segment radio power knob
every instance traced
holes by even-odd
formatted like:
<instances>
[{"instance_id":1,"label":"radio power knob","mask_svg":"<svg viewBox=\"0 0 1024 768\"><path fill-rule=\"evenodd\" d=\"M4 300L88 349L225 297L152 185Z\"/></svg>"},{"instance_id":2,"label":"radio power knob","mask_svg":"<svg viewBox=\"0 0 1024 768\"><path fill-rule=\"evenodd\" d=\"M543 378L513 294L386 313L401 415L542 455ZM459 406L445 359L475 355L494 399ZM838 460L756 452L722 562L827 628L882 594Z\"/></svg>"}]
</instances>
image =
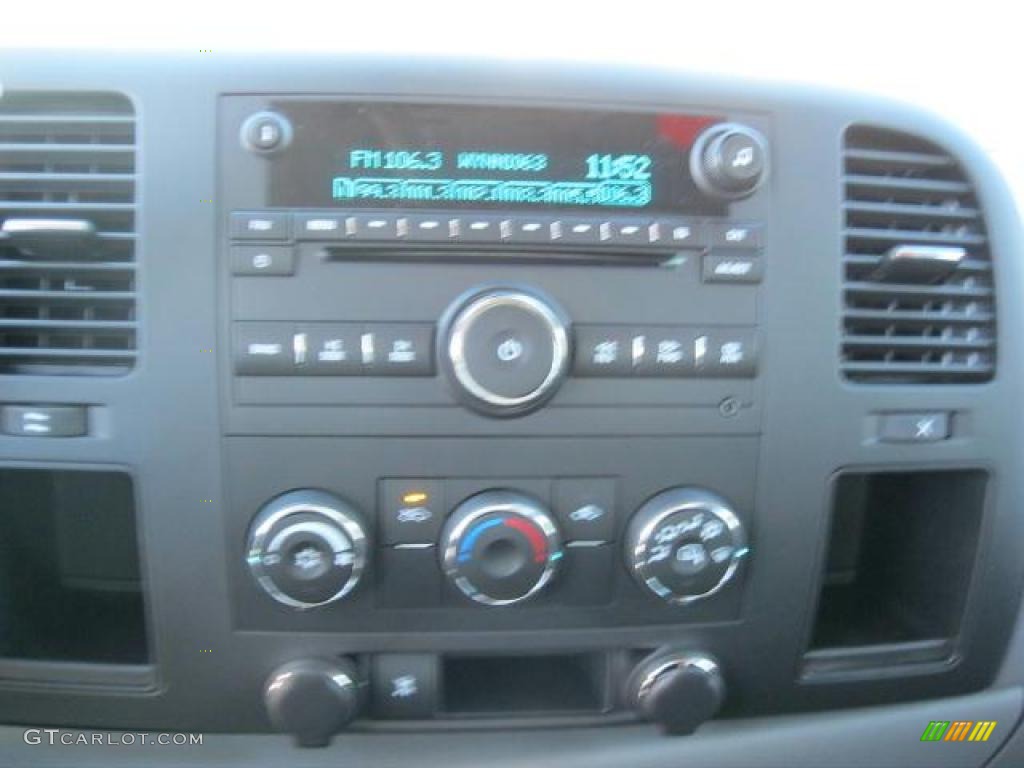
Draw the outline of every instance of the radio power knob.
<instances>
[{"instance_id":1,"label":"radio power knob","mask_svg":"<svg viewBox=\"0 0 1024 768\"><path fill-rule=\"evenodd\" d=\"M730 123L723 123L712 126L699 136L690 154L690 171L698 187L709 196L730 200L741 199L754 193L766 178L768 167L767 141L761 133L747 126Z\"/></svg>"},{"instance_id":2,"label":"radio power knob","mask_svg":"<svg viewBox=\"0 0 1024 768\"><path fill-rule=\"evenodd\" d=\"M691 733L718 712L725 698L726 686L717 662L706 654L672 650L655 652L639 664L627 682L627 700L644 719L658 724L668 735L683 735Z\"/></svg>"},{"instance_id":3,"label":"radio power knob","mask_svg":"<svg viewBox=\"0 0 1024 768\"><path fill-rule=\"evenodd\" d=\"M249 569L256 581L270 597L293 608L304 609L325 605L344 598L355 589L367 564L367 536L359 513L347 503L326 492L314 490L298 490L286 493L272 500L261 509L250 526L247 555Z\"/></svg>"},{"instance_id":4,"label":"radio power knob","mask_svg":"<svg viewBox=\"0 0 1024 768\"><path fill-rule=\"evenodd\" d=\"M634 515L627 529L625 557L627 566L640 586L674 605L684 605L715 595L734 577L741 561L748 553L744 528L738 517L725 500L709 491L693 487L681 487L659 493L642 505Z\"/></svg>"}]
</instances>

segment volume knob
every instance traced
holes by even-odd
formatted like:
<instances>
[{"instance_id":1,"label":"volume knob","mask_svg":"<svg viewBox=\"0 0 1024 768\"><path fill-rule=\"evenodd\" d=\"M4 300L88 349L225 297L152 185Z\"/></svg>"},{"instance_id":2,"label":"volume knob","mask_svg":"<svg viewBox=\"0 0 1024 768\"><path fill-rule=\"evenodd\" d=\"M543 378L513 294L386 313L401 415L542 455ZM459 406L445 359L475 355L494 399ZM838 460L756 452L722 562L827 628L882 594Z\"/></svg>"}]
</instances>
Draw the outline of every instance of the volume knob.
<instances>
[{"instance_id":1,"label":"volume knob","mask_svg":"<svg viewBox=\"0 0 1024 768\"><path fill-rule=\"evenodd\" d=\"M690 168L692 176L700 189L713 197L724 199L739 199L749 196L762 184L767 173L768 157L766 140L761 133L747 126L730 123L722 123L711 127L698 137L690 156Z\"/></svg>"}]
</instances>

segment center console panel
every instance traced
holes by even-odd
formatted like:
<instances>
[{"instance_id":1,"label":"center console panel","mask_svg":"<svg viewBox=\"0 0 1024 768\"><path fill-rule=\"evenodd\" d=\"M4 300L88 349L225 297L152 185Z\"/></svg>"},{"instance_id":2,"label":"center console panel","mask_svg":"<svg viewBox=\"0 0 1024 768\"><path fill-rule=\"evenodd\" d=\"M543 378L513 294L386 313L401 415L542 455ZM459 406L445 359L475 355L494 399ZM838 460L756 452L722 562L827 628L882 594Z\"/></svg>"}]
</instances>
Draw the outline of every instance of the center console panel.
<instances>
[{"instance_id":1,"label":"center console panel","mask_svg":"<svg viewBox=\"0 0 1024 768\"><path fill-rule=\"evenodd\" d=\"M1021 441L1014 414L1023 374L1016 348L1019 223L988 162L953 130L913 111L847 97L668 76L447 66L426 70L373 63L251 61L229 72L211 60L203 77L153 80L150 64L116 74L100 63L53 73L43 61L4 77L5 92L41 93L76 81L85 92L118 90L132 103L134 210L123 231L107 231L103 200L80 202L103 243L134 242L133 262L88 262L88 268L132 274L132 320L26 315L30 287L56 303L82 300L81 283L39 276L57 268L36 252L46 243L17 200L0 199L0 219L16 218L0 266L14 277L0 296L14 343L45 336L39 323L132 324L124 376L40 375L21 346L3 375L0 498L32 497L32 505L14 513L13 548L0 546L0 570L20 584L35 567L63 610L51 612L13 591L0 591L0 719L11 722L222 731L288 731L304 745L322 745L344 727L365 732L494 729L531 725L591 727L646 720L685 734L712 717L727 719L959 695L991 686L1008 648L1021 584ZM43 643L101 606L122 631ZM73 438L39 437L63 406L85 414ZM96 302L129 300L110 286L87 294ZM101 125L129 126L120 111Z\"/></svg>"}]
</instances>

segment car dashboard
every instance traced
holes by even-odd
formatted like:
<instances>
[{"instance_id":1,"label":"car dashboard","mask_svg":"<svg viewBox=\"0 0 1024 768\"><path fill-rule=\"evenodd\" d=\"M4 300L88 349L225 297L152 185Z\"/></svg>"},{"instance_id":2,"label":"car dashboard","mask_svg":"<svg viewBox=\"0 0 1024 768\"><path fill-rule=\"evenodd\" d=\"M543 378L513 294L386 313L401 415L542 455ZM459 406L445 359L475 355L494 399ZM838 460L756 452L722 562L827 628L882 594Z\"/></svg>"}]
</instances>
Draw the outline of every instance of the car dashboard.
<instances>
[{"instance_id":1,"label":"car dashboard","mask_svg":"<svg viewBox=\"0 0 1024 768\"><path fill-rule=\"evenodd\" d=\"M1016 632L1022 572L1021 388L1021 225L1010 194L988 158L955 128L919 110L871 97L800 87L592 66L376 57L15 54L0 62L0 570L0 757L126 766L139 751L32 744L25 728L208 734L206 748L152 751L152 764L335 764L340 756L375 764L584 764L814 765L826 748L844 765L984 765L1011 737L1024 705L1024 642Z\"/></svg>"}]
</instances>

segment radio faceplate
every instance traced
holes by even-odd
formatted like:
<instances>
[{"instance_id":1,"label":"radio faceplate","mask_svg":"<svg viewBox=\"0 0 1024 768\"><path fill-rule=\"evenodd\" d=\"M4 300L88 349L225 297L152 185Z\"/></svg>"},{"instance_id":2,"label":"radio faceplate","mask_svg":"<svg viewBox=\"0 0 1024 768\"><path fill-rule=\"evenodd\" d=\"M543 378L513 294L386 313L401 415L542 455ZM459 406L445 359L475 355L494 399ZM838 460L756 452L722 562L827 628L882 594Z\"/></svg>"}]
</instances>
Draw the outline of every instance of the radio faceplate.
<instances>
[{"instance_id":1,"label":"radio faceplate","mask_svg":"<svg viewBox=\"0 0 1024 768\"><path fill-rule=\"evenodd\" d=\"M221 101L221 209L225 231L224 257L228 387L229 430L238 434L486 434L496 429L495 415L517 417L501 421L501 432L516 434L756 434L758 430L757 372L765 350L757 331L757 296L771 253L766 191L728 202L709 188L706 146L729 147L737 170L755 164L757 184L767 175L767 144L747 141L744 125L760 138L771 133L763 115L634 112L581 104L578 109L453 104L447 108L414 103L232 96ZM532 349L514 327L500 338L480 338L499 376L508 368L508 402L528 402L528 407L494 407L459 376L448 325L467 298L489 289L525 295L556 311L566 333L565 370L544 397L523 398L512 378L519 359L528 367ZM337 180L372 171L384 180L360 193L338 195ZM627 201L588 190L588 183L641 186L647 191ZM469 177L455 176L471 170L479 185L466 192ZM536 132L537 120L553 126L551 135ZM527 180L538 196L518 195ZM401 116L423 116L415 126Z\"/></svg>"}]
</instances>

